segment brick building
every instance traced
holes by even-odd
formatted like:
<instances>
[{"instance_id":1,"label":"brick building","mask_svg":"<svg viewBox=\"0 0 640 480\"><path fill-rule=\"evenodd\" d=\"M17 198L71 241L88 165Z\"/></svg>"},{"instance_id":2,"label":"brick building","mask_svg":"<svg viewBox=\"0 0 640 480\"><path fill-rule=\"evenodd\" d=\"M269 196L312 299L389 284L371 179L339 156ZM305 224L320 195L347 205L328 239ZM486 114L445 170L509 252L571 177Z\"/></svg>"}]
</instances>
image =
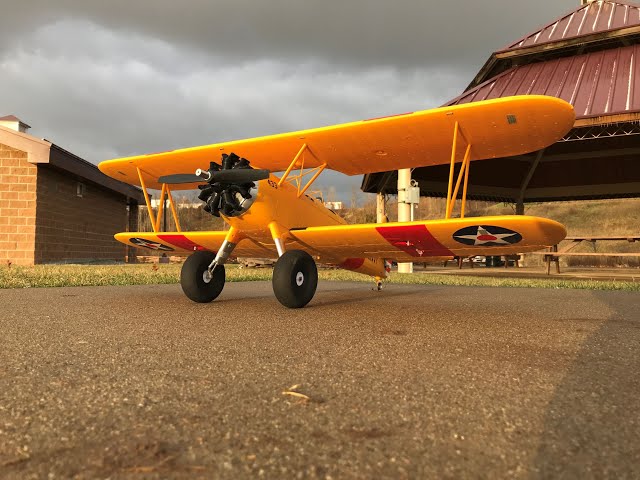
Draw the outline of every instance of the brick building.
<instances>
[{"instance_id":1,"label":"brick building","mask_svg":"<svg viewBox=\"0 0 640 480\"><path fill-rule=\"evenodd\" d=\"M132 253L112 238L117 231L136 230L139 204L144 202L143 194L138 188L119 182L104 175L95 166L48 141L39 139L26 133L29 127L14 116L0 117L0 263L10 262L14 264L27 265L41 263L104 260L123 260Z\"/></svg>"}]
</instances>

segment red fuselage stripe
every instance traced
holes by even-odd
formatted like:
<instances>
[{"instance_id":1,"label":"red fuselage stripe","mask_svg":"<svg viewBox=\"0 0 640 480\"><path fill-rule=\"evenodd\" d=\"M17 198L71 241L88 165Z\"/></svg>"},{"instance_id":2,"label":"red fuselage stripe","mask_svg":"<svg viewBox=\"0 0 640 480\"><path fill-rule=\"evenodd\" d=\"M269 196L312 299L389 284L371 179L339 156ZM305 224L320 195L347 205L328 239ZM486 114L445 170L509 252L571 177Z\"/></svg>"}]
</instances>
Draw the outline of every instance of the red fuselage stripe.
<instances>
[{"instance_id":1,"label":"red fuselage stripe","mask_svg":"<svg viewBox=\"0 0 640 480\"><path fill-rule=\"evenodd\" d=\"M379 234L396 248L414 257L445 256L453 256L454 254L447 248L442 245L429 231L424 225L406 225L404 226L386 226L375 227Z\"/></svg>"},{"instance_id":2,"label":"red fuselage stripe","mask_svg":"<svg viewBox=\"0 0 640 480\"><path fill-rule=\"evenodd\" d=\"M159 240L161 240L181 249L193 251L200 250L206 250L205 248L197 244L190 240L184 235L177 235L173 234L169 235L163 234L158 234L157 236Z\"/></svg>"}]
</instances>

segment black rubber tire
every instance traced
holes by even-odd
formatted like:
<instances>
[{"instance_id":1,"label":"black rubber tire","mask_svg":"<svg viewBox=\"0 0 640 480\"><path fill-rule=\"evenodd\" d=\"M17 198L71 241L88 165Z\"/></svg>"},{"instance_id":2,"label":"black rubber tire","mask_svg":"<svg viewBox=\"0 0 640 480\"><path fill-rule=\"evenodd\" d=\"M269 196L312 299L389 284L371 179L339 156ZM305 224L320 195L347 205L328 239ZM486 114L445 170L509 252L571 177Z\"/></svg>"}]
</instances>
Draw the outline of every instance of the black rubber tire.
<instances>
[{"instance_id":1,"label":"black rubber tire","mask_svg":"<svg viewBox=\"0 0 640 480\"><path fill-rule=\"evenodd\" d=\"M218 265L213 272L213 276L210 282L205 282L203 275L215 257L214 253L207 251L198 251L189 256L182 266L181 273L181 286L183 291L188 298L197 303L209 303L219 296L223 289L225 284L225 272L224 265Z\"/></svg>"},{"instance_id":2,"label":"black rubber tire","mask_svg":"<svg viewBox=\"0 0 640 480\"><path fill-rule=\"evenodd\" d=\"M306 252L299 250L292 250L284 253L277 261L275 265L272 280L272 284L275 296L282 305L289 308L299 308L303 307L310 302L316 291L318 279L318 274L316 265L314 259ZM301 279L301 284L297 284ZM302 273L302 277L298 276Z\"/></svg>"}]
</instances>

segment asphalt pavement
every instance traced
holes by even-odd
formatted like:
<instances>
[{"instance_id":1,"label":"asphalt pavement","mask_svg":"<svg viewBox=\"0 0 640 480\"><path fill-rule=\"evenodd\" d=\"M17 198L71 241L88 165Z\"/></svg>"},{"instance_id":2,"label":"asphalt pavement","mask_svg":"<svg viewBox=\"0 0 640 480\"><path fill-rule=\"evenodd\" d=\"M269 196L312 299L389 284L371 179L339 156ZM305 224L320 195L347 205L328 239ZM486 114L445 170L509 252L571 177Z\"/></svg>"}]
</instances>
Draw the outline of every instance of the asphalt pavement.
<instances>
[{"instance_id":1,"label":"asphalt pavement","mask_svg":"<svg viewBox=\"0 0 640 480\"><path fill-rule=\"evenodd\" d=\"M305 309L287 310L274 299L269 282L229 283L218 300L208 305L190 303L177 286L93 287L0 290L0 478L335 478L640 478L640 293L573 290L415 286L391 285L379 293L366 284L321 282L315 298Z\"/></svg>"}]
</instances>

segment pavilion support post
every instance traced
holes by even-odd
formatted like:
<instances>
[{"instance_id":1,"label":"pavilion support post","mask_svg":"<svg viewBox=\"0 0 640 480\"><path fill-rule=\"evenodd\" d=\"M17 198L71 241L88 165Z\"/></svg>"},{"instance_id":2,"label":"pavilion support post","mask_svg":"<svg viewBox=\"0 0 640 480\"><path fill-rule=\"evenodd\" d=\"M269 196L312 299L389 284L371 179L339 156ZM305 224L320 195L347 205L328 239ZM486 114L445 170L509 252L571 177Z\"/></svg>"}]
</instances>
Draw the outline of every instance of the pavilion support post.
<instances>
[{"instance_id":1,"label":"pavilion support post","mask_svg":"<svg viewBox=\"0 0 640 480\"><path fill-rule=\"evenodd\" d=\"M376 198L376 223L384 223L388 222L388 218L386 214L386 197L384 193L378 192Z\"/></svg>"},{"instance_id":2,"label":"pavilion support post","mask_svg":"<svg viewBox=\"0 0 640 480\"><path fill-rule=\"evenodd\" d=\"M398 170L398 180L397 189L400 195L400 191L408 192L411 185L411 169ZM408 222L412 220L412 210L413 206L412 204L398 201L398 222ZM398 263L398 273L413 273L413 263Z\"/></svg>"},{"instance_id":3,"label":"pavilion support post","mask_svg":"<svg viewBox=\"0 0 640 480\"><path fill-rule=\"evenodd\" d=\"M516 215L524 215L525 211L525 207L524 202L525 194L529 184L537 168L545 153L545 149L543 148L537 152L535 158L531 164L526 176L523 180L521 184L519 194L516 200L515 209ZM505 266L508 265L508 257L505 257ZM523 261L523 267L524 265L524 259Z\"/></svg>"},{"instance_id":4,"label":"pavilion support post","mask_svg":"<svg viewBox=\"0 0 640 480\"><path fill-rule=\"evenodd\" d=\"M524 199L526 191L531 180L539 164L545 153L545 149L542 149L537 152L536 156L529 169L526 176L521 184L519 194L516 200L516 215L524 215Z\"/></svg>"}]
</instances>

